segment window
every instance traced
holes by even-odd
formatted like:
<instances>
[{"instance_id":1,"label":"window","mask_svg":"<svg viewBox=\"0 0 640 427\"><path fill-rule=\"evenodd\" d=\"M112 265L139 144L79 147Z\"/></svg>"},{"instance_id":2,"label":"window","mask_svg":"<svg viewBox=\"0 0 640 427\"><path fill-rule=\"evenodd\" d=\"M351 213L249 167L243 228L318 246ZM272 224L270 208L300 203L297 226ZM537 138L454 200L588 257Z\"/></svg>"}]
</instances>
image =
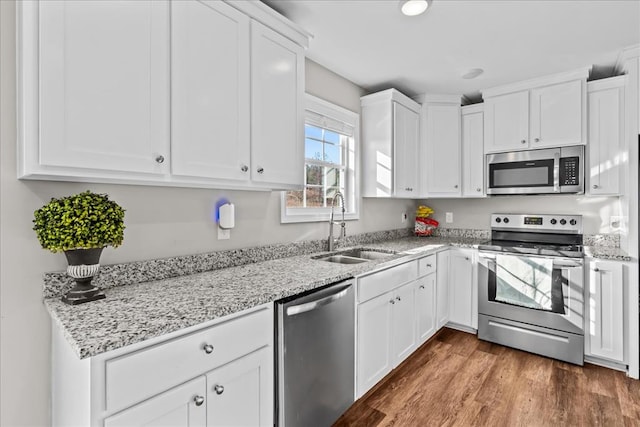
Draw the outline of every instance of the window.
<instances>
[{"instance_id":1,"label":"window","mask_svg":"<svg viewBox=\"0 0 640 427\"><path fill-rule=\"evenodd\" d=\"M288 191L282 193L281 222L307 222L328 220L334 197L338 191L344 195L346 210L345 219L358 219L358 204L356 174L358 137L359 129L359 115L318 98L307 94L305 116L305 174L305 188L298 191ZM340 206L340 202L336 199L336 207Z\"/></svg>"}]
</instances>

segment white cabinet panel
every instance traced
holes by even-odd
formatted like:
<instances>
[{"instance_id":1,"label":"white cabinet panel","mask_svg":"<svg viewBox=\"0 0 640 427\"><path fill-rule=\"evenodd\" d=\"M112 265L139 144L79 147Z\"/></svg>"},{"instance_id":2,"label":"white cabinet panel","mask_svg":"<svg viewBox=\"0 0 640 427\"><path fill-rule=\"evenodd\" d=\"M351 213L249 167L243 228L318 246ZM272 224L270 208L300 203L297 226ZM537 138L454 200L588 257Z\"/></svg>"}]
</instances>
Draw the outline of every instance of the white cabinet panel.
<instances>
[{"instance_id":1,"label":"white cabinet panel","mask_svg":"<svg viewBox=\"0 0 640 427\"><path fill-rule=\"evenodd\" d=\"M462 107L462 168L461 172L462 178L462 197L483 197L486 195L484 185L484 129L483 106L472 105L473 106Z\"/></svg>"},{"instance_id":2,"label":"white cabinet panel","mask_svg":"<svg viewBox=\"0 0 640 427\"><path fill-rule=\"evenodd\" d=\"M539 148L582 144L586 143L583 129L585 121L583 95L583 88L584 82L580 80L568 82L537 88L531 90L530 133L530 148L534 149Z\"/></svg>"},{"instance_id":3,"label":"white cabinet panel","mask_svg":"<svg viewBox=\"0 0 640 427\"><path fill-rule=\"evenodd\" d=\"M425 116L425 142L426 152L424 158L427 174L426 181L427 195L431 197L453 197L460 196L461 192L460 122L460 108L459 104L433 104L427 103L422 106Z\"/></svg>"},{"instance_id":4,"label":"white cabinet panel","mask_svg":"<svg viewBox=\"0 0 640 427\"><path fill-rule=\"evenodd\" d=\"M390 292L358 305L358 316L357 375L358 397L365 393L392 369L393 363L391 352L392 304L392 293Z\"/></svg>"},{"instance_id":5,"label":"white cabinet panel","mask_svg":"<svg viewBox=\"0 0 640 427\"><path fill-rule=\"evenodd\" d=\"M414 283L409 283L399 288L394 292L392 297L394 301L392 317L392 326L391 330L392 336L392 354L394 367L400 363L414 351L416 347L415 297L415 292L416 288Z\"/></svg>"},{"instance_id":6,"label":"white cabinet panel","mask_svg":"<svg viewBox=\"0 0 640 427\"><path fill-rule=\"evenodd\" d=\"M449 264L450 250L437 253L436 292L436 328L439 329L443 327L449 320Z\"/></svg>"},{"instance_id":7,"label":"white cabinet panel","mask_svg":"<svg viewBox=\"0 0 640 427\"><path fill-rule=\"evenodd\" d=\"M416 314L418 339L417 346L423 343L436 333L436 272L420 279L416 283Z\"/></svg>"},{"instance_id":8,"label":"white cabinet panel","mask_svg":"<svg viewBox=\"0 0 640 427\"><path fill-rule=\"evenodd\" d=\"M204 377L200 377L169 390L133 407L105 419L104 427L168 426L177 427L206 427L207 414L206 397L206 385Z\"/></svg>"},{"instance_id":9,"label":"white cabinet panel","mask_svg":"<svg viewBox=\"0 0 640 427\"><path fill-rule=\"evenodd\" d=\"M174 175L243 181L249 181L250 151L250 80L249 56L250 48L250 18L221 1L188 1L171 2L172 19L171 23L172 103L172 119L171 170Z\"/></svg>"},{"instance_id":10,"label":"white cabinet panel","mask_svg":"<svg viewBox=\"0 0 640 427\"><path fill-rule=\"evenodd\" d=\"M623 162L621 146L624 132L623 128L624 112L624 77L597 81L589 84L588 105L588 136L589 140L588 149L588 162L589 168L586 172L588 193L594 195L617 195L620 191L620 175Z\"/></svg>"},{"instance_id":11,"label":"white cabinet panel","mask_svg":"<svg viewBox=\"0 0 640 427\"><path fill-rule=\"evenodd\" d=\"M419 188L418 175L419 114L397 102L393 102L394 120L393 133L394 131L395 155L395 164L393 169L395 177L395 195L398 197L404 197L409 198L417 196Z\"/></svg>"},{"instance_id":12,"label":"white cabinet panel","mask_svg":"<svg viewBox=\"0 0 640 427\"><path fill-rule=\"evenodd\" d=\"M473 272L473 255L470 251L456 250L450 250L449 265L449 321L456 324L470 328L477 329L477 294L476 285Z\"/></svg>"},{"instance_id":13,"label":"white cabinet panel","mask_svg":"<svg viewBox=\"0 0 640 427\"><path fill-rule=\"evenodd\" d=\"M528 147L529 123L529 95L528 90L514 93L487 98L485 101L485 110L484 114L485 128L485 134L484 141L486 153L493 152L497 152L522 149Z\"/></svg>"},{"instance_id":14,"label":"white cabinet panel","mask_svg":"<svg viewBox=\"0 0 640 427\"><path fill-rule=\"evenodd\" d=\"M273 379L272 358L269 353L274 350L270 347L265 347L257 351L242 357L207 374L207 427L248 426L273 426Z\"/></svg>"},{"instance_id":15,"label":"white cabinet panel","mask_svg":"<svg viewBox=\"0 0 640 427\"><path fill-rule=\"evenodd\" d=\"M40 166L90 169L151 174L164 174L168 173L169 140L169 2L147 1L103 1L99 2L77 1L43 1L39 3L39 133L37 142L29 142L40 146L37 161ZM35 3L24 7L36 7Z\"/></svg>"},{"instance_id":16,"label":"white cabinet panel","mask_svg":"<svg viewBox=\"0 0 640 427\"><path fill-rule=\"evenodd\" d=\"M304 132L303 128L304 62L304 48L256 21L251 22L251 115L252 119L251 130L251 178L254 182L272 184L278 187L302 187L304 183Z\"/></svg>"},{"instance_id":17,"label":"white cabinet panel","mask_svg":"<svg viewBox=\"0 0 640 427\"><path fill-rule=\"evenodd\" d=\"M622 363L625 363L624 344L624 335L625 331L624 320L625 304L624 297L623 264L618 262L608 261L596 261L592 260L589 264L588 283L589 296L588 300L589 308L589 320L587 329L589 346L586 350L586 354L608 359Z\"/></svg>"}]
</instances>

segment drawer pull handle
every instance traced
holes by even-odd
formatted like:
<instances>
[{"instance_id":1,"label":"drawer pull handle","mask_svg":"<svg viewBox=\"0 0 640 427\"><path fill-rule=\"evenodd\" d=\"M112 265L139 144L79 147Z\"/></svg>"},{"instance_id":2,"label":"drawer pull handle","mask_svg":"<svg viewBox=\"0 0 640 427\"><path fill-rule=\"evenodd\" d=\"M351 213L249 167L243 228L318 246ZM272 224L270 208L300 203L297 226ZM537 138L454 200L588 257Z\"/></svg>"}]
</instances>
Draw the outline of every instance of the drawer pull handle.
<instances>
[{"instance_id":1,"label":"drawer pull handle","mask_svg":"<svg viewBox=\"0 0 640 427\"><path fill-rule=\"evenodd\" d=\"M425 289L425 286L424 285L420 285L419 288L421 289Z\"/></svg>"},{"instance_id":2,"label":"drawer pull handle","mask_svg":"<svg viewBox=\"0 0 640 427\"><path fill-rule=\"evenodd\" d=\"M595 267L593 271L596 272L600 272L600 269L596 267L596 269Z\"/></svg>"},{"instance_id":3,"label":"drawer pull handle","mask_svg":"<svg viewBox=\"0 0 640 427\"><path fill-rule=\"evenodd\" d=\"M210 354L212 353L214 349L213 345L207 344L206 343L203 347L203 351L204 350L206 354Z\"/></svg>"},{"instance_id":4,"label":"drawer pull handle","mask_svg":"<svg viewBox=\"0 0 640 427\"><path fill-rule=\"evenodd\" d=\"M395 304L395 302L393 299L389 301L391 305L392 304Z\"/></svg>"},{"instance_id":5,"label":"drawer pull handle","mask_svg":"<svg viewBox=\"0 0 640 427\"><path fill-rule=\"evenodd\" d=\"M426 264L427 267L431 268L432 266L432 264Z\"/></svg>"},{"instance_id":6,"label":"drawer pull handle","mask_svg":"<svg viewBox=\"0 0 640 427\"><path fill-rule=\"evenodd\" d=\"M204 402L204 397L202 396L195 396L193 400L194 400L196 406L201 406Z\"/></svg>"},{"instance_id":7,"label":"drawer pull handle","mask_svg":"<svg viewBox=\"0 0 640 427\"><path fill-rule=\"evenodd\" d=\"M396 298L396 301L400 302L401 300L401 299L398 295Z\"/></svg>"},{"instance_id":8,"label":"drawer pull handle","mask_svg":"<svg viewBox=\"0 0 640 427\"><path fill-rule=\"evenodd\" d=\"M218 384L214 386L214 389L217 394L220 395L224 392L224 386Z\"/></svg>"}]
</instances>

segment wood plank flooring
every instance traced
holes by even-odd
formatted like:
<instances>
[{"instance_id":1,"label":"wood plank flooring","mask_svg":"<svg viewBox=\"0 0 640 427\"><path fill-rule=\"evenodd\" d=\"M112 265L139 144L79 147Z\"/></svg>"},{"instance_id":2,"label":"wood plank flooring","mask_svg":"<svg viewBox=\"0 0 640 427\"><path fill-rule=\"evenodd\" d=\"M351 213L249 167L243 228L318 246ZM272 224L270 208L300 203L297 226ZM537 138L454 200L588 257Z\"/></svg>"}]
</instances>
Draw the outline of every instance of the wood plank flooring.
<instances>
[{"instance_id":1,"label":"wood plank flooring","mask_svg":"<svg viewBox=\"0 0 640 427\"><path fill-rule=\"evenodd\" d=\"M624 373L593 365L577 366L478 340L474 335L446 328L429 341L358 401L334 423L334 427L355 426L377 427L390 426L640 426L640 381L627 378Z\"/></svg>"}]
</instances>

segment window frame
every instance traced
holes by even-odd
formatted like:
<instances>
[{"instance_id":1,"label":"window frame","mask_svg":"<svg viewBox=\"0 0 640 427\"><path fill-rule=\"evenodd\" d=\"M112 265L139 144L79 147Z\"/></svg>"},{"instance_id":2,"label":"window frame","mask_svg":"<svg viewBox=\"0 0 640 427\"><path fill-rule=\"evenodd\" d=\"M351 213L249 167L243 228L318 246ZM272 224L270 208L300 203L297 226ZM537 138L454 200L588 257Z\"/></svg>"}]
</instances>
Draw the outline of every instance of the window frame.
<instances>
[{"instance_id":1,"label":"window frame","mask_svg":"<svg viewBox=\"0 0 640 427\"><path fill-rule=\"evenodd\" d=\"M329 120L341 122L353 129L353 154L346 159L345 178L345 198L351 210L345 212L345 220L359 220L360 204L360 190L359 186L360 166L360 115L344 108L307 93L305 99L304 124L307 124L307 119L312 115L325 117ZM330 217L331 207L297 208L287 208L286 203L287 196L285 191L281 191L281 223L321 222L328 221ZM337 208L333 211L341 218L341 209ZM305 157L303 166L306 170L307 163Z\"/></svg>"}]
</instances>

